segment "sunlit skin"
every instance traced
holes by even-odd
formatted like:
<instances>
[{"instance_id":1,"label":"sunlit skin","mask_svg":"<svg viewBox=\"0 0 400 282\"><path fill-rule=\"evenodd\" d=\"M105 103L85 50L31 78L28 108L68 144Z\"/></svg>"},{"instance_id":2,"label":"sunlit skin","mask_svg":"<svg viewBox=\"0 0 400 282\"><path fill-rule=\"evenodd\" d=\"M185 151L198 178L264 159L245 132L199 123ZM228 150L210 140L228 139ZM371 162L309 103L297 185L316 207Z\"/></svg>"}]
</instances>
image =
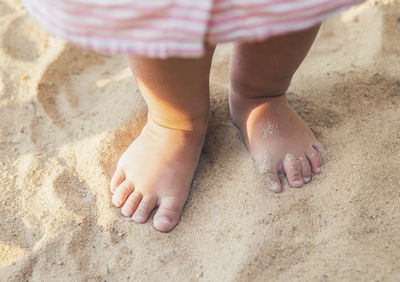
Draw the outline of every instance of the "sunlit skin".
<instances>
[{"instance_id":1,"label":"sunlit skin","mask_svg":"<svg viewBox=\"0 0 400 282\"><path fill-rule=\"evenodd\" d=\"M117 169L110 184L113 193L112 202L116 207L121 207L122 216L131 217L137 224L146 222L152 210L157 207L153 222L154 227L158 230L164 232L171 230L177 224L188 195L206 133L209 108L209 75L214 48L207 45L207 52L202 59L173 59L162 60L137 57L129 57L129 63L140 90L148 106L148 120L139 137L132 143L119 160Z\"/></svg>"},{"instance_id":2,"label":"sunlit skin","mask_svg":"<svg viewBox=\"0 0 400 282\"><path fill-rule=\"evenodd\" d=\"M209 74L214 47L206 45L206 55L198 59L181 59L173 58L164 60L129 57L130 66L149 109L148 120L140 135L122 155L111 181L112 203L121 210L122 214L138 223L146 222L152 210L157 207L152 224L156 229L163 232L171 231L178 222L188 195L206 133L209 107ZM268 160L268 166L263 167L265 175L271 182L269 189L275 192L280 192L282 188L277 172L285 172L290 186L299 188L311 180L312 174L321 172L323 147L317 140L307 126L287 103L286 91L293 75L305 57L319 29L318 25L310 29L277 37L254 43L235 43L231 60L231 83L229 97L230 110L233 122L240 130L249 152L256 162L261 166Z\"/></svg>"},{"instance_id":3,"label":"sunlit skin","mask_svg":"<svg viewBox=\"0 0 400 282\"><path fill-rule=\"evenodd\" d=\"M257 98L250 101L244 101L242 97L235 97L235 93L230 93L231 109L234 103L247 104L248 107L243 111L235 110L234 122L241 130L243 138L250 153L256 162L261 165L267 161L269 167L262 168L264 173L272 183L269 188L274 192L280 192L282 188L279 179L278 172L285 173L290 186L298 188L311 181L312 172L316 174L321 173L322 159L320 153L324 150L321 144L303 121L288 104L286 95L276 96L278 97ZM274 125L272 134L266 134L265 126L269 124Z\"/></svg>"},{"instance_id":4,"label":"sunlit skin","mask_svg":"<svg viewBox=\"0 0 400 282\"><path fill-rule=\"evenodd\" d=\"M235 44L232 55L230 79L231 83L229 97L230 109L233 122L238 126L249 151L257 164L261 165L264 173L271 181L270 189L275 192L280 192L282 189L277 172L284 172L291 187L299 188L311 180L311 173L320 173L322 165L322 156L324 148L304 122L287 103L286 92L293 76L307 54L319 30L319 25L309 29L290 34L272 38L262 42ZM265 134L267 131L275 131L275 134ZM267 159L268 167L263 166Z\"/></svg>"}]
</instances>

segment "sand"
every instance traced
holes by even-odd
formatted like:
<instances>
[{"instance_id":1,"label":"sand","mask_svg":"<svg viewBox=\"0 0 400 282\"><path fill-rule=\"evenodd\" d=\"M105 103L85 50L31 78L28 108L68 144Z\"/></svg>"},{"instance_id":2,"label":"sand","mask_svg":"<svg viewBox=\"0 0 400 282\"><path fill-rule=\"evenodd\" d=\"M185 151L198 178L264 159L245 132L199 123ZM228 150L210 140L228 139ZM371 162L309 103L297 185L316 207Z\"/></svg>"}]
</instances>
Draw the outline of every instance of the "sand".
<instances>
[{"instance_id":1,"label":"sand","mask_svg":"<svg viewBox=\"0 0 400 282\"><path fill-rule=\"evenodd\" d=\"M166 234L155 231L151 224L138 225L120 215L120 211L110 205L109 176L121 153L139 133L146 119L146 108L123 57L100 55L70 46L46 33L26 13L16 0L0 0L0 281L306 281L400 281L400 1L369 1L325 22L310 54L295 76L289 92L290 103L305 120L329 151L323 172L303 189L290 189L285 181L284 193L274 194L267 189L267 184L247 153L238 131L231 123L227 104L229 45L219 46L213 63L211 85L211 110L208 134L189 198L178 226L171 232Z\"/></svg>"}]
</instances>

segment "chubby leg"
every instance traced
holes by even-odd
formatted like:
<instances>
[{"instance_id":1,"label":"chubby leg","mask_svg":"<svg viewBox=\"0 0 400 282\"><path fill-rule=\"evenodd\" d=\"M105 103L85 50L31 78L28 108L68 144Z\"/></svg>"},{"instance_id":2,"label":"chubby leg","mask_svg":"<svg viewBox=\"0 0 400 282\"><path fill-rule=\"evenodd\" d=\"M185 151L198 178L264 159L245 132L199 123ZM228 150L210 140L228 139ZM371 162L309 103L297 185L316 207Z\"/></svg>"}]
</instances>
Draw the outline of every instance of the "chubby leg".
<instances>
[{"instance_id":1,"label":"chubby leg","mask_svg":"<svg viewBox=\"0 0 400 282\"><path fill-rule=\"evenodd\" d=\"M233 51L231 62L231 86L229 95L230 109L233 121L240 129L248 150L259 166L271 178L271 191L278 192L282 191L278 175L278 171L285 172L289 183L293 187L300 187L311 180L311 172L316 173L321 171L322 161L321 154L324 149L307 126L288 104L286 94L287 89L295 72L302 62L309 50L319 30L319 25L306 30L268 39L262 42L236 44Z\"/></svg>"},{"instance_id":2,"label":"chubby leg","mask_svg":"<svg viewBox=\"0 0 400 282\"><path fill-rule=\"evenodd\" d=\"M214 49L208 45L206 54L201 59L182 59L174 58L163 60L138 57L129 57L129 64L138 84L140 90L148 106L148 120L140 135L128 148L119 160L117 169L112 178L110 188L113 193L112 202L116 207L121 207L121 213L139 223L146 222L152 210L158 207L153 220L154 227L158 230L165 232L174 228L178 221L187 198L194 173L196 168L206 132L209 104L209 75L212 56Z\"/></svg>"}]
</instances>

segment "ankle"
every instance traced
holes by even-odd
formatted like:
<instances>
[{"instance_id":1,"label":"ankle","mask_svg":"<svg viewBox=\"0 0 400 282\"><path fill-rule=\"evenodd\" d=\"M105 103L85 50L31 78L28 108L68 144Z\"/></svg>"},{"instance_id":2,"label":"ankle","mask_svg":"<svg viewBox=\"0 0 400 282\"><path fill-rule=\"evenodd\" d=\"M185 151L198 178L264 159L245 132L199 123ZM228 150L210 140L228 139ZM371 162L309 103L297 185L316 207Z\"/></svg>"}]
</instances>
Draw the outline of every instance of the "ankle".
<instances>
[{"instance_id":1,"label":"ankle","mask_svg":"<svg viewBox=\"0 0 400 282\"><path fill-rule=\"evenodd\" d=\"M239 111L237 112L250 111L256 107L262 105L274 107L279 107L279 105L287 104L288 101L286 93L274 96L266 96L250 97L242 95L238 93L231 88L229 91L229 104L232 116L238 115L234 112Z\"/></svg>"},{"instance_id":2,"label":"ankle","mask_svg":"<svg viewBox=\"0 0 400 282\"><path fill-rule=\"evenodd\" d=\"M245 98L253 98L274 97L281 96L285 94L290 84L291 77L286 77L280 78L276 77L274 80L263 84L251 82L251 79L237 79L231 80L230 91L238 96Z\"/></svg>"},{"instance_id":3,"label":"ankle","mask_svg":"<svg viewBox=\"0 0 400 282\"><path fill-rule=\"evenodd\" d=\"M229 105L231 117L234 124L240 128L244 127L250 114L263 108L269 108L273 111L278 111L282 106L284 107L288 105L288 101L286 93L276 96L271 96L251 97L243 96L230 89L229 94Z\"/></svg>"},{"instance_id":4,"label":"ankle","mask_svg":"<svg viewBox=\"0 0 400 282\"><path fill-rule=\"evenodd\" d=\"M260 94L261 95L248 95L245 93L238 91L231 86L229 90L229 99L233 101L249 101L249 102L253 101L258 103L261 102L278 102L278 101L287 103L287 101L288 101L286 92L276 93L272 94L272 93L264 95Z\"/></svg>"},{"instance_id":5,"label":"ankle","mask_svg":"<svg viewBox=\"0 0 400 282\"><path fill-rule=\"evenodd\" d=\"M148 117L148 121L149 125L153 126L161 127L167 129L171 129L183 132L196 134L205 135L207 128L208 121L208 117L185 117L177 119L171 119L161 118L157 116L151 115L149 112Z\"/></svg>"}]
</instances>

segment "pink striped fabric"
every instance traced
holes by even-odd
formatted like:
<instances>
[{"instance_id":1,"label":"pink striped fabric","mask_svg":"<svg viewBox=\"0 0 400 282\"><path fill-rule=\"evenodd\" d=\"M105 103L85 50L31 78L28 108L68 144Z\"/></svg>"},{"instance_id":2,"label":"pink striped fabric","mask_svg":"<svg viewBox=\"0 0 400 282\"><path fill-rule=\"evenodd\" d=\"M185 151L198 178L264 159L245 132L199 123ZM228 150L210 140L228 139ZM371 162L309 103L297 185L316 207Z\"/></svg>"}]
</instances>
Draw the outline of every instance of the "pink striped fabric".
<instances>
[{"instance_id":1,"label":"pink striped fabric","mask_svg":"<svg viewBox=\"0 0 400 282\"><path fill-rule=\"evenodd\" d=\"M203 55L205 41L213 44L232 41L256 41L265 39L269 37L310 27L339 12L364 0L61 0L22 0L26 8L36 19L43 26L52 33L75 44L101 52L131 54L157 58L176 57L199 57Z\"/></svg>"}]
</instances>

